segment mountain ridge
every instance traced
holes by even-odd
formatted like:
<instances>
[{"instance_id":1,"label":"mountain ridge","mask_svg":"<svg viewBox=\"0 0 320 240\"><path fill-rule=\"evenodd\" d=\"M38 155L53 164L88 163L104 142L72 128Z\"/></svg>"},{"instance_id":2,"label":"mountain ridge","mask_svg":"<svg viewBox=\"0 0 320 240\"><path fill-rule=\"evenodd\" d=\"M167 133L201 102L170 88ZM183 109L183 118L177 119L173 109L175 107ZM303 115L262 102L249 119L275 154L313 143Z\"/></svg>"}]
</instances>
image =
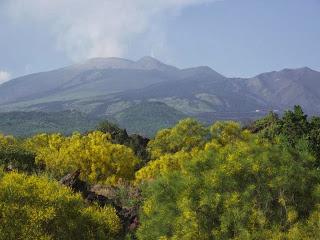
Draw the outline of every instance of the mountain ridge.
<instances>
[{"instance_id":1,"label":"mountain ridge","mask_svg":"<svg viewBox=\"0 0 320 240\"><path fill-rule=\"evenodd\" d=\"M224 76L207 66L201 66L182 69L168 65L154 58L146 56L135 61L122 58L98 58L90 59L81 63L50 71L20 77L0 85L0 112L17 111L53 111L76 110L90 115L105 116L112 116L143 102L159 102L188 116L193 117L235 112L234 118L247 113L251 115L255 112L274 110L282 111L299 103L307 112L320 113L320 73L307 67L292 69L286 69L259 74L250 78L229 78Z\"/></svg>"}]
</instances>

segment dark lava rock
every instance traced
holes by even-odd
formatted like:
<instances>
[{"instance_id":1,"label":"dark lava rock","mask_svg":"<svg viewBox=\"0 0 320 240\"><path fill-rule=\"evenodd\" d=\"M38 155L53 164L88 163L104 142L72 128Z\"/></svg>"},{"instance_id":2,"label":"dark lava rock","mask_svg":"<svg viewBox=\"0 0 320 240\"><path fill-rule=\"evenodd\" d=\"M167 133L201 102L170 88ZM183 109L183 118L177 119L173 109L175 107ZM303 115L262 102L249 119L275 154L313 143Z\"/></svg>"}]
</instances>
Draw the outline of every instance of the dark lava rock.
<instances>
[{"instance_id":1,"label":"dark lava rock","mask_svg":"<svg viewBox=\"0 0 320 240\"><path fill-rule=\"evenodd\" d=\"M64 185L70 188L75 192L80 192L85 197L87 196L89 187L87 183L83 181L79 178L81 171L79 170L75 171L75 172L68 174L62 178L59 182L60 182L60 184Z\"/></svg>"}]
</instances>

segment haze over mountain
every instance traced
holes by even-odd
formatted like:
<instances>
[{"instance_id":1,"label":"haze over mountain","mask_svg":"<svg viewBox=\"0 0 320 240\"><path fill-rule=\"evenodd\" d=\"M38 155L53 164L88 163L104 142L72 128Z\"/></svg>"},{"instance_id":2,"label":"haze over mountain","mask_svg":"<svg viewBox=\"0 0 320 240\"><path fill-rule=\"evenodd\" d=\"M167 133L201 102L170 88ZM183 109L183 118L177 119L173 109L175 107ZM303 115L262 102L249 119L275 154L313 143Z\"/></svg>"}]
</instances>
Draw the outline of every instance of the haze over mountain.
<instances>
[{"instance_id":1,"label":"haze over mountain","mask_svg":"<svg viewBox=\"0 0 320 240\"><path fill-rule=\"evenodd\" d=\"M153 116L157 115L153 108L161 107L161 115L166 111L177 120L177 116L192 116L207 121L218 119L248 119L256 117L270 110L277 110L281 111L291 107L296 104L300 104L309 113L320 113L320 73L309 68L287 69L277 72L264 73L248 79L240 78L228 78L205 66L183 69L167 65L151 57L144 57L137 61L118 58L95 58L81 63L56 70L29 75L15 79L0 85L0 111L4 112L13 111L45 111L50 112L54 111L75 110L97 117L107 117L122 122L123 115L130 112L132 117L132 108L138 115L146 109L153 109ZM153 105L154 102L164 103L161 105ZM152 106L148 108L148 104Z\"/></svg>"}]
</instances>

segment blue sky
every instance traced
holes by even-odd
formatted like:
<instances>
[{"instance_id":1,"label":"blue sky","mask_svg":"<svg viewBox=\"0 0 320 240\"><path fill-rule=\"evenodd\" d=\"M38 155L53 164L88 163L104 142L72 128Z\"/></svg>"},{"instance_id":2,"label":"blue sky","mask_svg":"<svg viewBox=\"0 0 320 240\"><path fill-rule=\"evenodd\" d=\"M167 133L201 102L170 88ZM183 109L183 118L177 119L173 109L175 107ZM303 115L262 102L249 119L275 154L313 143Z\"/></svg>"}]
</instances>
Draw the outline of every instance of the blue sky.
<instances>
[{"instance_id":1,"label":"blue sky","mask_svg":"<svg viewBox=\"0 0 320 240\"><path fill-rule=\"evenodd\" d=\"M227 76L249 76L268 71L307 66L320 71L320 0L224 0L220 1L210 0L111 0L107 1L97 0L0 0L0 82L10 78L35 72L44 71L67 65L93 57L120 57L136 59L146 55L151 55L167 63L182 67L206 65Z\"/></svg>"}]
</instances>

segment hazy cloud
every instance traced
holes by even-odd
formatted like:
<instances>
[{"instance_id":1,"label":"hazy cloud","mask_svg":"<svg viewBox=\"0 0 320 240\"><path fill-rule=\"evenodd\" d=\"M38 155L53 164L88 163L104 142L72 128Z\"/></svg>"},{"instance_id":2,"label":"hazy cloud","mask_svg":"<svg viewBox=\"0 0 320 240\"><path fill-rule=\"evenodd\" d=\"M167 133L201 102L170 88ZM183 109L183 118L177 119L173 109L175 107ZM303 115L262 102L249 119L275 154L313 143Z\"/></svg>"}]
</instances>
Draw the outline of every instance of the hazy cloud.
<instances>
[{"instance_id":1,"label":"hazy cloud","mask_svg":"<svg viewBox=\"0 0 320 240\"><path fill-rule=\"evenodd\" d=\"M2 6L11 21L23 22L28 21L44 24L48 30L52 33L56 40L58 48L64 51L71 59L76 60L93 57L124 56L129 51L128 46L133 47L131 43L133 39L141 34L147 33L152 34L152 37L146 36L145 41L149 41L147 45L151 47L150 52L155 50L152 48L164 48L165 40L165 28L160 26L168 17L178 15L180 10L191 5L202 4L208 2L218 1L216 0L2 0Z\"/></svg>"},{"instance_id":2,"label":"hazy cloud","mask_svg":"<svg viewBox=\"0 0 320 240\"><path fill-rule=\"evenodd\" d=\"M10 73L6 71L0 70L0 84L1 84L10 80L11 79L11 75Z\"/></svg>"}]
</instances>

